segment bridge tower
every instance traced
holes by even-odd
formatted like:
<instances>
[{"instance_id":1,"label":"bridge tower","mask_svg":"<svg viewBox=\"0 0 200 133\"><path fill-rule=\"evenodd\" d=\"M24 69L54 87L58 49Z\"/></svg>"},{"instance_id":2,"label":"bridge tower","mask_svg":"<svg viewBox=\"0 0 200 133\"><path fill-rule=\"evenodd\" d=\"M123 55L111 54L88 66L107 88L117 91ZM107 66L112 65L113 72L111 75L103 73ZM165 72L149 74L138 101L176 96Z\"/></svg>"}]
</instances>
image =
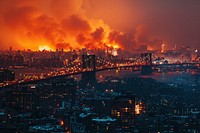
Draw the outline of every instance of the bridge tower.
<instances>
[{"instance_id":1,"label":"bridge tower","mask_svg":"<svg viewBox=\"0 0 200 133\"><path fill-rule=\"evenodd\" d=\"M144 65L142 67L141 74L145 75L152 74L152 53L143 53L142 52L141 57L144 62Z\"/></svg>"},{"instance_id":2,"label":"bridge tower","mask_svg":"<svg viewBox=\"0 0 200 133\"><path fill-rule=\"evenodd\" d=\"M96 59L95 55L89 55L85 54L83 55L82 56L82 68L85 69L90 69L91 71L83 73L82 76L81 81L85 84L89 84L87 83L91 84L94 84L96 81L96 71L95 73L96 67Z\"/></svg>"}]
</instances>

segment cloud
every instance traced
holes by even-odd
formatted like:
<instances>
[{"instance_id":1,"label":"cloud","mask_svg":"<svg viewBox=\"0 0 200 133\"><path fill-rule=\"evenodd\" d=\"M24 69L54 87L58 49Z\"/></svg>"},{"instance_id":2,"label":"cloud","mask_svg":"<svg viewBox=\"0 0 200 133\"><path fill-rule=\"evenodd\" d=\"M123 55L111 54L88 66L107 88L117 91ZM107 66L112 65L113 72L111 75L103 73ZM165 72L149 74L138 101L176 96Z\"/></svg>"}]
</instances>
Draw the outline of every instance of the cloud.
<instances>
[{"instance_id":1,"label":"cloud","mask_svg":"<svg viewBox=\"0 0 200 133\"><path fill-rule=\"evenodd\" d=\"M63 48L67 50L71 48L75 49L82 48L104 48L107 46L117 46L129 51L133 51L141 45L147 44L157 50L163 42L168 42L170 44L183 42L187 44L191 44L195 41L194 45L199 46L200 42L199 36L200 32L200 16L199 12L200 8L200 1L194 0L189 1L183 0L180 4L179 0L155 0L151 1L147 0L100 0L44 0L0 0L0 30L1 28L0 37L1 49L4 49L10 46L17 48L25 49L30 48L36 51L40 45L47 45L55 49L64 47Z\"/></svg>"},{"instance_id":2,"label":"cloud","mask_svg":"<svg viewBox=\"0 0 200 133\"><path fill-rule=\"evenodd\" d=\"M72 33L76 34L77 33L89 32L91 29L90 25L89 24L86 20L84 20L80 17L76 15L73 15L68 18L63 20L62 23L63 30L65 30Z\"/></svg>"}]
</instances>

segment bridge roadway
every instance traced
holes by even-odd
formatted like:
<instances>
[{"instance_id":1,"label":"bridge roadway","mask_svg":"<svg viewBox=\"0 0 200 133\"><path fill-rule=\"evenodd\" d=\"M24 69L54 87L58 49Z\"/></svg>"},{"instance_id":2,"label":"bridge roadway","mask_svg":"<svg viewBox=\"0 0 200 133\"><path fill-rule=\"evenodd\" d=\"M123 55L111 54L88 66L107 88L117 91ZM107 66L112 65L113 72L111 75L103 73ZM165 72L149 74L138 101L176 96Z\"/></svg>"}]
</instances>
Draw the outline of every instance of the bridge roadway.
<instances>
[{"instance_id":1,"label":"bridge roadway","mask_svg":"<svg viewBox=\"0 0 200 133\"><path fill-rule=\"evenodd\" d=\"M56 75L51 76L47 76L43 78L38 79L34 79L24 80L23 79L12 82L2 85L0 85L0 88L7 88L17 85L21 85L32 84L47 80L49 80L57 78L65 77L69 76L74 75L82 74L94 71L96 72L108 70L112 70L126 68L131 68L129 67L136 68L131 70L134 71L140 71L143 65L128 65L122 66L124 65L121 65L117 66L104 68L100 68L95 70L83 70L72 72ZM198 67L200 67L200 63L183 63L179 64L175 63L177 64L173 63L175 64L152 64L152 67L158 67L173 66L180 67L191 66L198 65Z\"/></svg>"},{"instance_id":2,"label":"bridge roadway","mask_svg":"<svg viewBox=\"0 0 200 133\"><path fill-rule=\"evenodd\" d=\"M7 88L17 85L21 85L32 84L47 80L51 80L52 79L65 77L73 75L77 75L86 73L91 72L98 72L108 70L112 70L124 68L129 67L136 67L140 68L141 66L142 65L138 65L136 66L124 66L112 67L104 68L93 70L82 70L77 72L77 71L72 73L68 72L70 73L60 74L61 75L48 76L40 79L28 80L23 80L23 79L15 81L15 82L4 84L6 85L0 85L0 88ZM136 69L138 70L132 70L135 71L140 71L140 69Z\"/></svg>"}]
</instances>

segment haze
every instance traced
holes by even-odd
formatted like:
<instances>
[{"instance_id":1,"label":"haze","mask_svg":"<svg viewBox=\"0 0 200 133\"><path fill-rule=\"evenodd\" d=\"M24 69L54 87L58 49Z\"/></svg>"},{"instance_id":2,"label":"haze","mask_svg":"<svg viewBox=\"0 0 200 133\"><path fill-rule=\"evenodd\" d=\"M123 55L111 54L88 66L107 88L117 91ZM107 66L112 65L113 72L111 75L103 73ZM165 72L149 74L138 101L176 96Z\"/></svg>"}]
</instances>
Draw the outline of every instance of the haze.
<instances>
[{"instance_id":1,"label":"haze","mask_svg":"<svg viewBox=\"0 0 200 133\"><path fill-rule=\"evenodd\" d=\"M65 50L83 48L102 48L111 47L120 48L125 50L132 51L143 45L147 45L153 49L160 48L161 44L163 43L167 44L168 48L173 48L176 43L179 47L188 46L200 48L200 37L199 39L200 31L200 0L27 0L0 0L0 49L8 49L10 45L15 49L28 49L37 50L41 46L47 46L53 49L60 48L64 48Z\"/></svg>"}]
</instances>

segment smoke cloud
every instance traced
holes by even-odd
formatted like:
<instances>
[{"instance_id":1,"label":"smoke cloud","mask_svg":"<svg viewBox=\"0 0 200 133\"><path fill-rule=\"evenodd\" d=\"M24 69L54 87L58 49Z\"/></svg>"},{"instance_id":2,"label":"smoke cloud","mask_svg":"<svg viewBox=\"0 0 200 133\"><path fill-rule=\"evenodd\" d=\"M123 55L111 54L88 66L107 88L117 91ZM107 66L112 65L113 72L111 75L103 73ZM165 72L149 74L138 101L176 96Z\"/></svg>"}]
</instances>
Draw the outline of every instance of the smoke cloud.
<instances>
[{"instance_id":1,"label":"smoke cloud","mask_svg":"<svg viewBox=\"0 0 200 133\"><path fill-rule=\"evenodd\" d=\"M200 9L200 0L99 0L85 0L87 1L85 5L87 8L87 15L90 17L103 19L112 29L116 29L127 33L137 30L137 27L141 27L138 25L144 25L148 30L148 34L144 35L140 34L142 38L140 38L142 42L151 42L147 43L150 47L154 47L157 45L157 49L161 41L168 45L170 49L173 48L175 44L180 47L184 45L185 46L190 46L200 48L200 37L199 39L200 31L200 13L199 15ZM152 44L155 42L156 44Z\"/></svg>"},{"instance_id":2,"label":"smoke cloud","mask_svg":"<svg viewBox=\"0 0 200 133\"><path fill-rule=\"evenodd\" d=\"M146 0L138 1L134 0L86 0L13 0L0 0L0 49L7 49L10 45L15 49L27 49L38 50L39 46L48 46L53 49L62 48L66 50L73 49L87 48L92 49L100 48L101 49L108 47L120 48L131 52L140 47L140 45L147 45L154 49L158 48L165 41L170 42L187 41L193 39L198 43L197 35L199 27L192 21L186 22L182 20L189 18L188 14L192 15L196 19L195 23L200 22L198 18L199 14L193 14L198 10L196 5L200 2L192 0L194 2L187 2L183 0L183 4L180 6L177 0L165 2L162 0L154 0L154 3ZM184 7L191 6L193 10L186 11L186 17L179 15L179 17L182 21L178 21L173 15L174 11L176 13L182 9L182 5ZM171 7L171 3L176 5ZM166 7L166 11L162 9ZM185 30L189 31L191 35L187 32ZM173 17L175 20L171 20Z\"/></svg>"}]
</instances>

